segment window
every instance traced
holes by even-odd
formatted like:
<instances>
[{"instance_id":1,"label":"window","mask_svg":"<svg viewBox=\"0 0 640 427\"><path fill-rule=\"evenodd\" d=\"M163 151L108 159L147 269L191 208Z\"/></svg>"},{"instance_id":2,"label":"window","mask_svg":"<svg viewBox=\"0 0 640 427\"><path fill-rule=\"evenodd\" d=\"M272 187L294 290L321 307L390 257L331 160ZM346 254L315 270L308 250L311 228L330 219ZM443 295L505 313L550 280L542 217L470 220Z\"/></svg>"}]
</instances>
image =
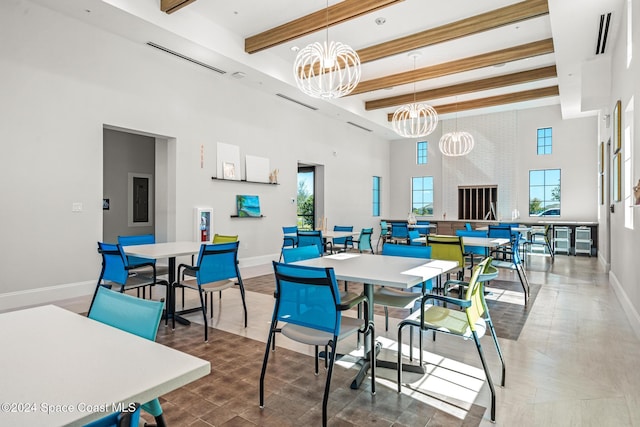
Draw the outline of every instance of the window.
<instances>
[{"instance_id":1,"label":"window","mask_svg":"<svg viewBox=\"0 0 640 427\"><path fill-rule=\"evenodd\" d=\"M427 177L412 177L412 212L417 215L433 215L433 177L425 176Z\"/></svg>"},{"instance_id":2,"label":"window","mask_svg":"<svg viewBox=\"0 0 640 427\"><path fill-rule=\"evenodd\" d=\"M315 167L299 166L297 180L298 184L297 199L297 225L299 229L307 230L311 230L315 229L315 202L314 198L315 180Z\"/></svg>"},{"instance_id":3,"label":"window","mask_svg":"<svg viewBox=\"0 0 640 427\"><path fill-rule=\"evenodd\" d=\"M537 130L537 154L541 155L552 154L552 128L541 128Z\"/></svg>"},{"instance_id":4,"label":"window","mask_svg":"<svg viewBox=\"0 0 640 427\"><path fill-rule=\"evenodd\" d=\"M417 145L417 164L427 164L428 156L428 144L425 140L424 142L418 142Z\"/></svg>"},{"instance_id":5,"label":"window","mask_svg":"<svg viewBox=\"0 0 640 427\"><path fill-rule=\"evenodd\" d=\"M560 216L561 198L560 175L560 169L549 169L545 170L530 170L529 193L529 216Z\"/></svg>"},{"instance_id":6,"label":"window","mask_svg":"<svg viewBox=\"0 0 640 427\"><path fill-rule=\"evenodd\" d=\"M374 175L373 179L372 192L373 192L372 196L372 213L374 217L380 217L380 177Z\"/></svg>"}]
</instances>

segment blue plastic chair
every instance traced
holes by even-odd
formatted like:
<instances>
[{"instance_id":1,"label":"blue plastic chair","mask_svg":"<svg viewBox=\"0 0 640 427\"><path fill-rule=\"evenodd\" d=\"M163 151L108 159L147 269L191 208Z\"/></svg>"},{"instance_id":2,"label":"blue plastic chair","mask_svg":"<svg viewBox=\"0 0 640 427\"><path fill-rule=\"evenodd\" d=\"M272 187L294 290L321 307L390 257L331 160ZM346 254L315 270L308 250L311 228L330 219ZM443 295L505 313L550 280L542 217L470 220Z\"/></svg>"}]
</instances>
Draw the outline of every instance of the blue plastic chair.
<instances>
[{"instance_id":1,"label":"blue plastic chair","mask_svg":"<svg viewBox=\"0 0 640 427\"><path fill-rule=\"evenodd\" d=\"M298 226L292 226L288 227L284 226L286 227L282 227L283 233L284 234L280 257L281 262L283 255L282 250L285 248L292 248L297 246L298 242L297 234L298 230Z\"/></svg>"},{"instance_id":2,"label":"blue plastic chair","mask_svg":"<svg viewBox=\"0 0 640 427\"><path fill-rule=\"evenodd\" d=\"M98 242L98 251L102 257L102 266L101 271L91 303L89 310L91 309L97 294L99 287L105 287L110 289L114 286L119 286L119 291L124 292L135 288L139 297L141 288L143 290L142 297L146 297L145 288L159 284L167 286L169 284L164 280L158 280L155 271L155 265L151 263L147 264L139 264L136 266L130 266L128 259L121 245ZM136 274L131 274L142 266L151 268L147 271L142 271Z\"/></svg>"},{"instance_id":3,"label":"blue plastic chair","mask_svg":"<svg viewBox=\"0 0 640 427\"><path fill-rule=\"evenodd\" d=\"M284 262L288 264L293 262L320 257L320 254L317 249L316 245L310 245L306 246L302 246L293 248L283 248L283 254Z\"/></svg>"},{"instance_id":4,"label":"blue plastic chair","mask_svg":"<svg viewBox=\"0 0 640 427\"><path fill-rule=\"evenodd\" d=\"M370 251L375 254L375 252L372 246L371 241L373 230L372 228L362 228L357 240L356 238L353 240L353 244L356 245L360 253L364 251Z\"/></svg>"},{"instance_id":5,"label":"blue plastic chair","mask_svg":"<svg viewBox=\"0 0 640 427\"><path fill-rule=\"evenodd\" d=\"M400 241L405 242L408 238L408 227L407 223L391 223L391 232L390 239L396 243Z\"/></svg>"},{"instance_id":6,"label":"blue plastic chair","mask_svg":"<svg viewBox=\"0 0 640 427\"><path fill-rule=\"evenodd\" d=\"M334 248L337 246L343 246L342 250L345 251L349 248L353 248L353 236L345 237L334 238L332 243ZM341 232L353 232L353 226L342 226L334 225L334 231Z\"/></svg>"},{"instance_id":7,"label":"blue plastic chair","mask_svg":"<svg viewBox=\"0 0 640 427\"><path fill-rule=\"evenodd\" d=\"M510 227L502 226L495 226L489 225L488 233L489 237L504 238L508 238L511 244L499 247L491 251L493 258L492 265L498 268L508 269L517 273L520 282L523 289L525 301L525 305L527 304L530 291L530 287L520 254L519 249L520 245L521 233L516 231L512 231ZM510 233L507 235L505 229Z\"/></svg>"},{"instance_id":8,"label":"blue plastic chair","mask_svg":"<svg viewBox=\"0 0 640 427\"><path fill-rule=\"evenodd\" d=\"M375 395L375 333L373 333L373 323L366 320L341 315L341 313L361 303L365 305L365 312L368 312L366 296L362 295L347 302L341 301L340 294L333 269L292 265L273 262L276 282L275 304L260 377L260 409L264 408L264 383L272 341L277 332L295 341L315 346L315 373L318 374L318 358L320 345L325 347L325 363L327 371L322 408L323 427L327 425L327 405L338 340L359 332L366 333L372 331L371 347L369 351L371 370L371 392ZM278 323L285 322L284 326Z\"/></svg>"},{"instance_id":9,"label":"blue plastic chair","mask_svg":"<svg viewBox=\"0 0 640 427\"><path fill-rule=\"evenodd\" d=\"M417 229L413 229L408 231L408 237L409 245L418 246L424 246L425 244L426 243L417 242L413 240L420 238L420 233Z\"/></svg>"},{"instance_id":10,"label":"blue plastic chair","mask_svg":"<svg viewBox=\"0 0 640 427\"><path fill-rule=\"evenodd\" d=\"M239 241L234 242L215 244L201 244L196 266L181 263L178 267L178 277L189 277L180 275L182 271L189 271L195 275L195 284L190 280L179 281L173 285L173 296L177 287L182 287L198 291L203 315L205 342L208 342L207 292L210 298L209 305L212 319L213 315L213 293L218 292L235 286L239 286L244 312L244 327L247 327L247 312L244 286L238 266L238 253ZM173 326L175 330L175 316L173 316Z\"/></svg>"},{"instance_id":11,"label":"blue plastic chair","mask_svg":"<svg viewBox=\"0 0 640 427\"><path fill-rule=\"evenodd\" d=\"M140 419L140 405L135 403L130 411L125 412L125 411L113 413L90 423L85 425L84 427L138 427Z\"/></svg>"},{"instance_id":12,"label":"blue plastic chair","mask_svg":"<svg viewBox=\"0 0 640 427\"><path fill-rule=\"evenodd\" d=\"M421 236L425 236L429 234L430 232L430 221L418 220L415 225L413 229L418 231L420 235Z\"/></svg>"},{"instance_id":13,"label":"blue plastic chair","mask_svg":"<svg viewBox=\"0 0 640 427\"><path fill-rule=\"evenodd\" d=\"M386 221L382 220L381 222L380 220L380 234L378 240L376 244L376 251L379 247L381 240L384 245L390 237L390 233L389 226Z\"/></svg>"},{"instance_id":14,"label":"blue plastic chair","mask_svg":"<svg viewBox=\"0 0 640 427\"><path fill-rule=\"evenodd\" d=\"M89 310L88 317L94 320L152 341L155 341L165 302L140 299L129 295L115 292L99 286L93 304ZM164 425L163 412L159 400L156 398L142 405L142 409L154 416L158 426Z\"/></svg>"},{"instance_id":15,"label":"blue plastic chair","mask_svg":"<svg viewBox=\"0 0 640 427\"><path fill-rule=\"evenodd\" d=\"M298 245L299 247L303 246L314 245L318 248L319 253L322 255L327 251L327 247L329 248L328 252L332 252L332 244L329 242L325 243L324 239L322 235L322 231L318 230L298 230L297 236L298 238Z\"/></svg>"}]
</instances>

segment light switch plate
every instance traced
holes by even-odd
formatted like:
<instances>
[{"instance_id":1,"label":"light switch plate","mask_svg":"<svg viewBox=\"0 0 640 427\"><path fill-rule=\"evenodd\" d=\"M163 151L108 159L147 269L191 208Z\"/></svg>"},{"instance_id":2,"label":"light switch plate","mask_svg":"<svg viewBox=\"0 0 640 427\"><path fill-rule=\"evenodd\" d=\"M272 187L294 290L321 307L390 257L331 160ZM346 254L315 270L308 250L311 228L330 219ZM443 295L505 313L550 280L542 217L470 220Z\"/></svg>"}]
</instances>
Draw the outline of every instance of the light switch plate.
<instances>
[{"instance_id":1,"label":"light switch plate","mask_svg":"<svg viewBox=\"0 0 640 427\"><path fill-rule=\"evenodd\" d=\"M72 212L82 212L83 208L83 204L80 202L74 202L72 205Z\"/></svg>"}]
</instances>

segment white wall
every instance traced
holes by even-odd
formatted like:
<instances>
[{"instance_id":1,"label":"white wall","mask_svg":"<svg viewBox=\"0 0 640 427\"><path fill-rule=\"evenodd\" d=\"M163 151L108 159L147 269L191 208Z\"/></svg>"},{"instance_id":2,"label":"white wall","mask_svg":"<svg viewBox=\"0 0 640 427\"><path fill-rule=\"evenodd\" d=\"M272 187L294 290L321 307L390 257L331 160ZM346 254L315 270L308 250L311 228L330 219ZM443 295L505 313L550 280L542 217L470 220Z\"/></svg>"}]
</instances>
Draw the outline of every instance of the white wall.
<instances>
[{"instance_id":1,"label":"white wall","mask_svg":"<svg viewBox=\"0 0 640 427\"><path fill-rule=\"evenodd\" d=\"M214 231L240 235L240 259L246 263L263 262L278 254L281 243L281 226L295 223L296 213L290 199L296 195L296 174L298 161L325 165L325 211L331 222L351 223L357 228L377 225L377 218L371 217L371 176L389 177L389 144L361 130L290 103L273 95L249 89L230 78L86 25L23 0L0 3L0 89L0 128L4 132L0 167L0 194L4 202L0 220L3 244L0 251L4 274L0 282L0 309L68 297L92 291L101 266L95 243L102 238L102 133L104 125L156 135L168 139L167 152L157 153L156 173L166 170L168 192L159 197L168 223L156 231L158 238L193 240L193 207L210 205L214 210ZM279 186L254 185L211 181L215 173L215 149L217 141L239 145L242 159L248 154L270 158L272 168L280 169ZM256 220L234 220L236 194L259 194L265 218ZM83 212L71 212L73 202L83 203ZM204 168L200 167L200 147L204 148Z\"/></svg>"},{"instance_id":2,"label":"white wall","mask_svg":"<svg viewBox=\"0 0 640 427\"><path fill-rule=\"evenodd\" d=\"M640 208L625 208L623 202L613 203L615 212L610 215L611 238L610 259L610 279L633 325L640 328L640 284L638 270L638 255L640 251ZM622 131L630 124L634 130L639 129L639 113L640 89L638 82L640 51L640 34L637 30L640 25L640 0L634 0L632 4L633 12L632 17L634 30L632 37L632 59L629 67L627 67L627 1L624 2L623 13L617 22L620 26L617 36L617 42L613 49L611 98L609 103L611 112L617 100L621 100L622 110ZM635 185L640 177L640 148L638 142L637 130L635 132L633 146L631 182L623 182L623 196L627 187ZM633 96L633 113L631 123L624 110ZM611 137L612 125L609 129L603 126L601 140L606 141ZM625 215L633 215L634 228L630 229L625 227ZM608 206L604 206L601 211L601 216L605 219ZM622 176L625 176L626 169L623 165ZM608 163L607 168L612 166Z\"/></svg>"},{"instance_id":3,"label":"white wall","mask_svg":"<svg viewBox=\"0 0 640 427\"><path fill-rule=\"evenodd\" d=\"M471 133L475 139L475 148L468 156L450 158L442 156L437 145L442 132L454 130L455 120L449 120L439 125L435 132L423 139L429 142L428 165L416 165L416 140L410 139L393 141L391 147L391 202L393 218L406 218L411 202L411 176L434 176L434 219L442 219L444 212L449 220L457 220L457 186L478 185L498 185L498 199L497 214L499 218L510 219L512 210L519 209L522 221L534 218L528 216L529 192L529 169L561 169L561 220L597 221L597 150L593 148L598 139L597 116L570 120L562 120L559 106L550 106L530 109L459 118L457 128ZM536 156L536 130L543 127L553 127L553 154Z\"/></svg>"}]
</instances>

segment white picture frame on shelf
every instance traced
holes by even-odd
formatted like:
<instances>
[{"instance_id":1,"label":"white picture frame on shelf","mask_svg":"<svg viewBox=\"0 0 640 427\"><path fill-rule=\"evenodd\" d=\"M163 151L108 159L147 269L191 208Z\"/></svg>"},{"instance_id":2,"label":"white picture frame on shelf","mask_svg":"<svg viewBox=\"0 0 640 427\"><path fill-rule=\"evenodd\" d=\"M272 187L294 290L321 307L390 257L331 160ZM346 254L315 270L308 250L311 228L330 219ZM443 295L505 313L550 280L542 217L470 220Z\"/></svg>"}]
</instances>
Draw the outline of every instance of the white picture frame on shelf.
<instances>
[{"instance_id":1,"label":"white picture frame on shelf","mask_svg":"<svg viewBox=\"0 0 640 427\"><path fill-rule=\"evenodd\" d=\"M232 162L223 162L223 179L229 179L231 180L236 179L236 175L235 164Z\"/></svg>"}]
</instances>

